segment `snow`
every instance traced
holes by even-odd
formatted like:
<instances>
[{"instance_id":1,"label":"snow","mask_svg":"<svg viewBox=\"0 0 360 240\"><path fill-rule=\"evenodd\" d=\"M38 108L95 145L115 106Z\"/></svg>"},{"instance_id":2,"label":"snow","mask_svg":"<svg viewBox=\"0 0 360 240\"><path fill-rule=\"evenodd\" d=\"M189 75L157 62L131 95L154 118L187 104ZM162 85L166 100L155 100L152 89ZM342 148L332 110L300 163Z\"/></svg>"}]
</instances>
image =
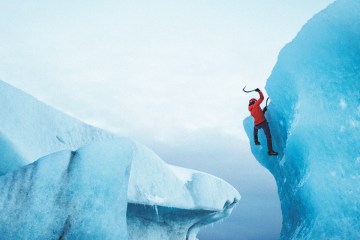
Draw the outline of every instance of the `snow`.
<instances>
[{"instance_id":1,"label":"snow","mask_svg":"<svg viewBox=\"0 0 360 240\"><path fill-rule=\"evenodd\" d=\"M170 168L173 172L183 184L187 184L188 182L192 181L192 175L194 171L189 171L191 170L187 169L176 166L169 165Z\"/></svg>"},{"instance_id":2,"label":"snow","mask_svg":"<svg viewBox=\"0 0 360 240\"><path fill-rule=\"evenodd\" d=\"M231 185L216 177L194 170L169 165L147 147L128 138L118 136L100 129L87 125L44 104L23 92L0 81L0 101L5 103L0 114L0 237L6 239L135 239L195 239L200 228L223 219L230 214L240 199L240 194Z\"/></svg>"},{"instance_id":3,"label":"snow","mask_svg":"<svg viewBox=\"0 0 360 240\"><path fill-rule=\"evenodd\" d=\"M360 2L353 0L338 0L327 8L313 17L301 30L294 40L282 49L271 75L267 80L266 89L272 101L266 114L272 134L275 150L279 151L279 157L268 157L265 150L259 148L253 144L252 133L253 124L251 118L244 119L244 125L250 140L252 152L259 162L273 174L276 180L282 208L283 220L281 239L360 239L360 204L360 188L356 177L360 171L360 167L357 159L360 153L360 128L359 124L360 78ZM262 134L259 142L267 142Z\"/></svg>"}]
</instances>

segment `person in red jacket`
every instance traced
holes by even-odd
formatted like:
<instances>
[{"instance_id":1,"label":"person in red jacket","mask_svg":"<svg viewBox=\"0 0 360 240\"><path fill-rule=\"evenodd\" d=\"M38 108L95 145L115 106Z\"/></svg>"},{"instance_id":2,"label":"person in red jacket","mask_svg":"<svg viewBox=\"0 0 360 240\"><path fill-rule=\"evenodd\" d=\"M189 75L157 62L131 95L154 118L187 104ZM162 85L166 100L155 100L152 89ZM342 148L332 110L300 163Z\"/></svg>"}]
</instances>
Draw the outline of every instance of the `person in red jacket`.
<instances>
[{"instance_id":1,"label":"person in red jacket","mask_svg":"<svg viewBox=\"0 0 360 240\"><path fill-rule=\"evenodd\" d=\"M260 145L260 143L258 140L258 130L262 128L266 136L267 141L268 153L269 156L274 156L279 154L273 150L272 143L271 135L267 120L266 119L264 115L264 114L267 110L267 106L262 110L260 106L264 99L264 96L262 92L257 87L256 91L259 93L260 97L257 101L255 98L253 98L249 100L249 105L248 109L254 119L254 137L255 145Z\"/></svg>"}]
</instances>

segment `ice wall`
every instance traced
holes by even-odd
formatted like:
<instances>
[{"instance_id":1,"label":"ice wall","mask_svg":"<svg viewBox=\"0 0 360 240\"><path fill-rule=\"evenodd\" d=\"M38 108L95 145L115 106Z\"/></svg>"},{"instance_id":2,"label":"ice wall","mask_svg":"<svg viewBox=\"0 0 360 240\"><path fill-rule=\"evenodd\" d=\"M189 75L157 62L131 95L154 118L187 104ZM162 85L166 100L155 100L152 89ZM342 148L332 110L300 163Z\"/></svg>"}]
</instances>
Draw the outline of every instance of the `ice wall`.
<instances>
[{"instance_id":1,"label":"ice wall","mask_svg":"<svg viewBox=\"0 0 360 240\"><path fill-rule=\"evenodd\" d=\"M0 81L0 100L3 106L0 117L0 239L61 239L132 239L136 240L181 239L194 240L201 227L218 221L228 216L241 198L237 190L223 180L202 172L169 165L147 147L129 139L120 137L85 124L49 107L23 92Z\"/></svg>"},{"instance_id":2,"label":"ice wall","mask_svg":"<svg viewBox=\"0 0 360 240\"><path fill-rule=\"evenodd\" d=\"M356 0L338 0L327 8L313 17L302 29L293 41L282 49L271 75L267 81L266 90L272 100L266 116L269 121L276 149L280 153L279 157L267 157L265 147L254 146L252 136L252 119L248 118L243 122L250 140L252 152L259 162L268 169L275 177L281 202L283 216L282 239L360 239L360 90L360 2ZM266 143L262 134L261 142Z\"/></svg>"}]
</instances>

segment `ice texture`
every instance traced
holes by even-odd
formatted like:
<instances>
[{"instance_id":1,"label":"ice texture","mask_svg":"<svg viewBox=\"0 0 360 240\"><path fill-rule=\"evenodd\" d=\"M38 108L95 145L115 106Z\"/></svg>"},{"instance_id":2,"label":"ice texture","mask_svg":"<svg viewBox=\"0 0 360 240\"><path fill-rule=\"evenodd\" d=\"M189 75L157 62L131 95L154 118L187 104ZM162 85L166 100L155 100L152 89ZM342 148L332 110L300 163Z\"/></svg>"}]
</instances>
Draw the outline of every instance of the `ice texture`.
<instances>
[{"instance_id":1,"label":"ice texture","mask_svg":"<svg viewBox=\"0 0 360 240\"><path fill-rule=\"evenodd\" d=\"M115 139L87 145L76 151L61 151L42 158L36 162L14 171L0 178L1 191L0 196L0 233L1 239L126 239L127 235L126 213L127 207L127 201L126 197L132 157L134 150L134 146L131 142L120 139Z\"/></svg>"},{"instance_id":2,"label":"ice texture","mask_svg":"<svg viewBox=\"0 0 360 240\"><path fill-rule=\"evenodd\" d=\"M149 148L128 138L118 136L100 129L85 124L40 102L27 94L5 83L0 80L0 101L4 103L0 118L0 238L9 239L132 239L136 240L181 239L195 239L200 228L227 217L240 199L240 194L231 185L216 177L198 171L170 165L165 162Z\"/></svg>"},{"instance_id":3,"label":"ice texture","mask_svg":"<svg viewBox=\"0 0 360 240\"><path fill-rule=\"evenodd\" d=\"M294 40L282 49L271 75L267 80L266 89L271 101L266 116L269 122L275 150L279 151L279 157L268 157L266 147L253 145L253 121L250 117L244 120L244 126L249 137L252 151L257 160L272 173L277 183L283 217L281 239L360 239L360 90L360 0L338 0L316 15L305 24ZM266 144L266 139L261 131L260 142Z\"/></svg>"}]
</instances>

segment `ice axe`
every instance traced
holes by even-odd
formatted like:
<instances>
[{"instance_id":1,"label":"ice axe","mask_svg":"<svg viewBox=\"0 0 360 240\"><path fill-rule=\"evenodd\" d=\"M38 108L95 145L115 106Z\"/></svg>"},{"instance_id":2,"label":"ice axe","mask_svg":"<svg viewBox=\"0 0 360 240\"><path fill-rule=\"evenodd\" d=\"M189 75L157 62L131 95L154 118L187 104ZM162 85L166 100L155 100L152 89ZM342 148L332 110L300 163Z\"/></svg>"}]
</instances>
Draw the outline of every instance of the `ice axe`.
<instances>
[{"instance_id":1,"label":"ice axe","mask_svg":"<svg viewBox=\"0 0 360 240\"><path fill-rule=\"evenodd\" d=\"M266 105L265 107L269 106L268 105L269 96L268 98L267 96Z\"/></svg>"},{"instance_id":2,"label":"ice axe","mask_svg":"<svg viewBox=\"0 0 360 240\"><path fill-rule=\"evenodd\" d=\"M245 91L246 85L243 89L244 92L247 93L253 92L257 90L257 89L250 90L246 90ZM267 96L266 102L266 106L265 107L269 106L268 105L269 96L268 98Z\"/></svg>"},{"instance_id":3,"label":"ice axe","mask_svg":"<svg viewBox=\"0 0 360 240\"><path fill-rule=\"evenodd\" d=\"M257 89L249 90L245 90L246 86L243 88L243 91L246 93L255 92L256 90Z\"/></svg>"},{"instance_id":4,"label":"ice axe","mask_svg":"<svg viewBox=\"0 0 360 240\"><path fill-rule=\"evenodd\" d=\"M268 103L269 97L267 97L266 104L264 108L263 109L263 113L265 113L266 112L268 107Z\"/></svg>"}]
</instances>

